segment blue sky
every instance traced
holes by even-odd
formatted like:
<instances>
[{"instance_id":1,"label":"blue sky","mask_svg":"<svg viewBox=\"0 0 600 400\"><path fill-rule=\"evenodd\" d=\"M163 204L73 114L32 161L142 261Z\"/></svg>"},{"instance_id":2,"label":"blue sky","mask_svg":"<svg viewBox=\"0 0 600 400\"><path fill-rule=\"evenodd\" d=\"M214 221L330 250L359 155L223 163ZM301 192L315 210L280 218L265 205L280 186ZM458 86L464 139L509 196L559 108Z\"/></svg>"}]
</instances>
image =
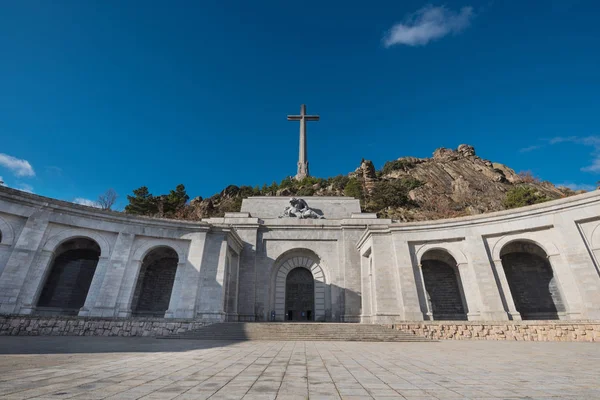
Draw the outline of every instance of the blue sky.
<instances>
[{"instance_id":1,"label":"blue sky","mask_svg":"<svg viewBox=\"0 0 600 400\"><path fill-rule=\"evenodd\" d=\"M9 186L64 200L93 199L112 186L119 194L121 208L133 189L145 185L158 195L184 182L191 196L210 196L230 184L262 185L295 174L298 149L298 124L286 121L286 114L298 113L301 102L322 120L308 125L310 174L324 177L348 173L359 165L361 158L372 159L379 168L385 161L404 156L429 157L436 147L456 147L462 143L474 145L478 155L556 183L591 188L600 177L600 4L593 1L453 1L441 2L405 1L204 1L200 2L38 1L2 2L0 17L0 177Z\"/></svg>"}]
</instances>

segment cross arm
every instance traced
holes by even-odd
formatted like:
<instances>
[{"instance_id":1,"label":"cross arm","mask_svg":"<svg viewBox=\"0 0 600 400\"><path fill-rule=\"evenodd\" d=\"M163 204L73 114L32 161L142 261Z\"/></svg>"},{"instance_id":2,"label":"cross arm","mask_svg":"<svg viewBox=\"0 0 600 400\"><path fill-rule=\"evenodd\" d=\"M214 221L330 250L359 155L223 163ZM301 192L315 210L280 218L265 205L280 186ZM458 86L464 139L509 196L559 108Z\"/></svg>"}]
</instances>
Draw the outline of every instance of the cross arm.
<instances>
[{"instance_id":1,"label":"cross arm","mask_svg":"<svg viewBox=\"0 0 600 400\"><path fill-rule=\"evenodd\" d=\"M287 118L287 120L292 121L297 121L302 120L302 116L298 115L288 115Z\"/></svg>"}]
</instances>

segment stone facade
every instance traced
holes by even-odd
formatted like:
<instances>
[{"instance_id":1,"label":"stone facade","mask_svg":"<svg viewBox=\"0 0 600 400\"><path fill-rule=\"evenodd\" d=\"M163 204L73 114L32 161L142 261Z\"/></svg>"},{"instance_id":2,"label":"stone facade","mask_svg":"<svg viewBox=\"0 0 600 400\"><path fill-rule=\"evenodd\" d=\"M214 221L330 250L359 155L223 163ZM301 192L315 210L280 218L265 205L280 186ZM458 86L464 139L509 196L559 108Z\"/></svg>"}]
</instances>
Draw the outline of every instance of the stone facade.
<instances>
[{"instance_id":1,"label":"stone facade","mask_svg":"<svg viewBox=\"0 0 600 400\"><path fill-rule=\"evenodd\" d=\"M471 322L458 323L452 322L429 321L427 322L408 322L390 325L393 328L405 332L415 334L432 339L441 340L505 340L528 341L567 341L600 342L600 321L533 321L529 323L521 322L489 322L485 323Z\"/></svg>"},{"instance_id":2,"label":"stone facade","mask_svg":"<svg viewBox=\"0 0 600 400\"><path fill-rule=\"evenodd\" d=\"M455 219L402 224L361 212L357 199L338 197L303 198L326 219L280 218L289 198L257 197L244 200L241 212L195 222L138 217L72 204L0 187L0 314L43 315L71 314L108 320L142 315L163 316L166 320L183 319L206 322L287 320L291 313L286 309L287 275L296 268L306 269L312 275L314 301L306 301L311 320L392 324L403 322L448 319L475 321L517 321L524 319L600 320L600 195L598 191L520 209ZM67 249L84 240L92 244L98 256L82 307L73 310L41 306L40 299L45 290L63 291L62 304L75 304L63 282L84 282L54 278ZM81 274L82 263L70 265L73 278ZM156 255L168 252L168 264Z\"/></svg>"}]
</instances>

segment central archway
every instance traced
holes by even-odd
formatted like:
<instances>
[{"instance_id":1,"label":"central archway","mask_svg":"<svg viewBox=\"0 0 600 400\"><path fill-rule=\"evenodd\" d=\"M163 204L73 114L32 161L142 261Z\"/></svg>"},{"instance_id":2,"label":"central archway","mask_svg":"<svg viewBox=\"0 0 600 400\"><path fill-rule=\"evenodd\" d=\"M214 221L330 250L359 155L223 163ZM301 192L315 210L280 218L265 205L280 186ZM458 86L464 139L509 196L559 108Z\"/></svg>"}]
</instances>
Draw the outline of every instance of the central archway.
<instances>
[{"instance_id":1,"label":"central archway","mask_svg":"<svg viewBox=\"0 0 600 400\"><path fill-rule=\"evenodd\" d=\"M292 305L291 311L295 310L300 313L298 319L293 316L297 314L292 313L292 320L302 320L302 309L305 313L304 320L319 321L325 321L326 317L326 278L319 257L310 250L296 249L279 257L274 265L273 274L273 310L275 313L275 320L280 321L288 320L288 312L287 305ZM308 282L308 275L301 270L304 270L311 275L313 284L313 301L310 319L306 313L309 309L304 307L308 306L310 302L306 301L307 293L311 292ZM300 292L292 296L294 289L288 293L288 275L290 285L296 285L300 284L305 285Z\"/></svg>"},{"instance_id":2,"label":"central archway","mask_svg":"<svg viewBox=\"0 0 600 400\"><path fill-rule=\"evenodd\" d=\"M310 271L304 268L298 267L289 272L286 279L285 319L289 321L310 321L314 319L314 279Z\"/></svg>"}]
</instances>

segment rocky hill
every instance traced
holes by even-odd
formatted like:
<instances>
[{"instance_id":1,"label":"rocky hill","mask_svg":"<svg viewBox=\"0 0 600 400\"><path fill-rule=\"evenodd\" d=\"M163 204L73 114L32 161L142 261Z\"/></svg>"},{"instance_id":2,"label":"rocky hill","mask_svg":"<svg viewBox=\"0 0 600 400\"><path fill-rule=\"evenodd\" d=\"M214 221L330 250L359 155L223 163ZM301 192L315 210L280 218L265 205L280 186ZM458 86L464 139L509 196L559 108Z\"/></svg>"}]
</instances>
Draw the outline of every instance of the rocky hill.
<instances>
[{"instance_id":1,"label":"rocky hill","mask_svg":"<svg viewBox=\"0 0 600 400\"><path fill-rule=\"evenodd\" d=\"M381 170L376 170L371 160L363 160L356 170L348 174L325 179L309 177L299 182L288 177L279 183L273 182L270 186L256 187L231 185L218 194L206 199L199 197L180 207L168 216L183 219L198 219L223 215L227 212L239 211L243 198L255 195L296 197L317 196L352 196L360 199L364 211L375 212L381 217L386 217L401 221L427 220L478 214L565 197L577 193L564 187L555 187L551 182L543 182L528 173L517 173L506 166L477 157L474 147L462 144L455 150L444 148L435 149L432 158L403 157L386 163Z\"/></svg>"}]
</instances>

